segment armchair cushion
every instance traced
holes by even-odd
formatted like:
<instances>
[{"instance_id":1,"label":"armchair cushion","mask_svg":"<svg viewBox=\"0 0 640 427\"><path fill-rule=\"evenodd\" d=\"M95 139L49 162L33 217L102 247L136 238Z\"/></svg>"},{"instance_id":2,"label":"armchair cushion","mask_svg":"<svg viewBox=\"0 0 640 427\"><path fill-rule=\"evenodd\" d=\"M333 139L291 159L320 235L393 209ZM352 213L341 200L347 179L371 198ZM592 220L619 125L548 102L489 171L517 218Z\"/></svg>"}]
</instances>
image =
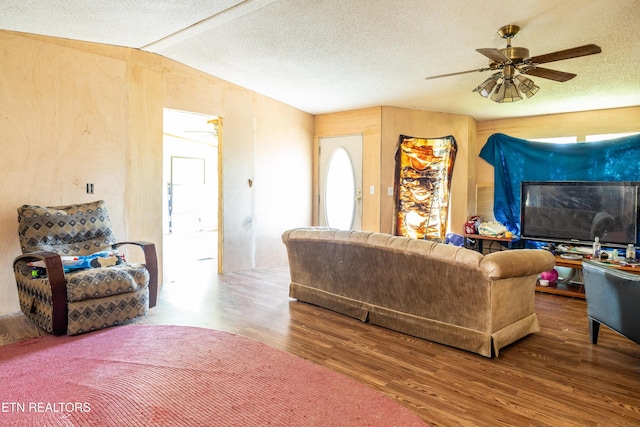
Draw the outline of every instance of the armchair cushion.
<instances>
[{"instance_id":1,"label":"armchair cushion","mask_svg":"<svg viewBox=\"0 0 640 427\"><path fill-rule=\"evenodd\" d=\"M123 264L118 266L92 268L76 271L66 274L67 282L67 301L72 302L111 296L131 292L135 292L145 288L148 284L149 278L149 274L143 264Z\"/></svg>"},{"instance_id":2,"label":"armchair cushion","mask_svg":"<svg viewBox=\"0 0 640 427\"><path fill-rule=\"evenodd\" d=\"M18 209L20 227L18 231L22 252L27 253L42 251L49 251L64 255L89 255L109 247L116 243L108 213L104 201L100 200L94 202L56 207L49 207L25 205Z\"/></svg>"}]
</instances>

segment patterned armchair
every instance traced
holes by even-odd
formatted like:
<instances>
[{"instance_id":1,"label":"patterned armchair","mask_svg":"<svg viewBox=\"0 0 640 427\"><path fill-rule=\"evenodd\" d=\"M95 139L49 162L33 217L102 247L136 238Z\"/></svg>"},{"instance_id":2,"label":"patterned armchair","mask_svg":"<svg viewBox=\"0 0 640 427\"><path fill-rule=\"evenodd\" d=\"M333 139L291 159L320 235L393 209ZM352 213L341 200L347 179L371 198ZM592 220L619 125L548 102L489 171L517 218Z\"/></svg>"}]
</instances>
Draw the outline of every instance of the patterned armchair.
<instances>
[{"instance_id":1,"label":"patterned armchair","mask_svg":"<svg viewBox=\"0 0 640 427\"><path fill-rule=\"evenodd\" d=\"M19 238L23 254L14 260L13 268L16 279L21 310L37 325L50 333L75 335L124 323L145 315L150 307L155 307L157 295L157 258L154 244L146 242L116 242L105 203L101 200L96 202L55 207L46 207L25 205L18 208ZM126 263L117 250L121 245L135 245L141 248L145 257L145 263Z\"/></svg>"}]
</instances>

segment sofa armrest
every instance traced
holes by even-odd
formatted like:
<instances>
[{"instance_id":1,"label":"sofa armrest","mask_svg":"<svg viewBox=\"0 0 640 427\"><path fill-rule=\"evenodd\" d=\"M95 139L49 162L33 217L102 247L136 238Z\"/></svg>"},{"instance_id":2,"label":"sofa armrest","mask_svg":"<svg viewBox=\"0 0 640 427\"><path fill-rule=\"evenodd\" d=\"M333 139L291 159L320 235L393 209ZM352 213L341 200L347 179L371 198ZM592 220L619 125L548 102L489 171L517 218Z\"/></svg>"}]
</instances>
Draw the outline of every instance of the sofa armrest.
<instances>
[{"instance_id":1,"label":"sofa armrest","mask_svg":"<svg viewBox=\"0 0 640 427\"><path fill-rule=\"evenodd\" d=\"M15 258L13 263L14 267L19 262L44 261L47 276L51 290L52 304L52 330L55 335L62 335L66 333L67 325L67 318L68 314L66 280L60 256L53 252L42 251L38 252L34 252L21 255Z\"/></svg>"},{"instance_id":2,"label":"sofa armrest","mask_svg":"<svg viewBox=\"0 0 640 427\"><path fill-rule=\"evenodd\" d=\"M124 242L119 242L112 245L112 249L116 249L121 246L126 245L134 245L140 247L143 251L145 259L145 266L149 273L149 308L155 307L157 302L158 288L158 267L157 256L155 246L153 243L144 241L128 241Z\"/></svg>"},{"instance_id":3,"label":"sofa armrest","mask_svg":"<svg viewBox=\"0 0 640 427\"><path fill-rule=\"evenodd\" d=\"M548 251L540 249L515 249L496 252L486 255L480 263L480 267L487 276L491 279L498 279L512 277L518 277L532 275L551 270L555 265L555 257Z\"/></svg>"}]
</instances>

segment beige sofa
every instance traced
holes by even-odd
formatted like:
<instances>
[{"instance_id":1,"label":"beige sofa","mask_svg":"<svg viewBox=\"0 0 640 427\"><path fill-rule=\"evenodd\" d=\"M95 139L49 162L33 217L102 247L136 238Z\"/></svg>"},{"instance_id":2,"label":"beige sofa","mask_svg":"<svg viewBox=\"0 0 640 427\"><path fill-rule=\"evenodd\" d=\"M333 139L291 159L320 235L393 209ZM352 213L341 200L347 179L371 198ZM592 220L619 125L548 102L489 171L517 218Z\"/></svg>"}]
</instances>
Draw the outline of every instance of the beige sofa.
<instances>
[{"instance_id":1,"label":"beige sofa","mask_svg":"<svg viewBox=\"0 0 640 427\"><path fill-rule=\"evenodd\" d=\"M497 252L485 255L461 247L379 233L331 230L324 228L300 228L283 232L282 239L287 248L291 275L290 296L298 300L316 305L377 325L425 339L477 353L487 357L497 356L500 349L529 334L540 330L534 308L535 285L538 274L553 268L556 259L545 250L521 249Z\"/></svg>"}]
</instances>

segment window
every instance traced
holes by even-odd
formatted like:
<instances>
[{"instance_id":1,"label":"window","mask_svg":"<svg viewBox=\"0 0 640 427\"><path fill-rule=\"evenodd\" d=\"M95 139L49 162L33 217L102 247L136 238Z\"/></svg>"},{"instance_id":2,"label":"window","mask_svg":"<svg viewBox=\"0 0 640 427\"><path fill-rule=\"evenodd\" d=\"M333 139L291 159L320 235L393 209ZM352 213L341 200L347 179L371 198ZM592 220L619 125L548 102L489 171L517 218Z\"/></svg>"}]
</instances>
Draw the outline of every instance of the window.
<instances>
[{"instance_id":1,"label":"window","mask_svg":"<svg viewBox=\"0 0 640 427\"><path fill-rule=\"evenodd\" d=\"M347 230L352 228L355 211L356 189L354 169L351 159L347 151L343 147L339 147L332 153L329 163L326 178L325 204L327 223L329 227Z\"/></svg>"},{"instance_id":2,"label":"window","mask_svg":"<svg viewBox=\"0 0 640 427\"><path fill-rule=\"evenodd\" d=\"M608 134L590 135L586 135L586 142L598 141L614 139L629 136L640 134L640 132L628 132L626 133L618 133Z\"/></svg>"},{"instance_id":3,"label":"window","mask_svg":"<svg viewBox=\"0 0 640 427\"><path fill-rule=\"evenodd\" d=\"M541 138L532 138L527 140L532 141L541 142L552 143L574 143L578 142L577 140L577 136L567 136L565 137Z\"/></svg>"}]
</instances>

